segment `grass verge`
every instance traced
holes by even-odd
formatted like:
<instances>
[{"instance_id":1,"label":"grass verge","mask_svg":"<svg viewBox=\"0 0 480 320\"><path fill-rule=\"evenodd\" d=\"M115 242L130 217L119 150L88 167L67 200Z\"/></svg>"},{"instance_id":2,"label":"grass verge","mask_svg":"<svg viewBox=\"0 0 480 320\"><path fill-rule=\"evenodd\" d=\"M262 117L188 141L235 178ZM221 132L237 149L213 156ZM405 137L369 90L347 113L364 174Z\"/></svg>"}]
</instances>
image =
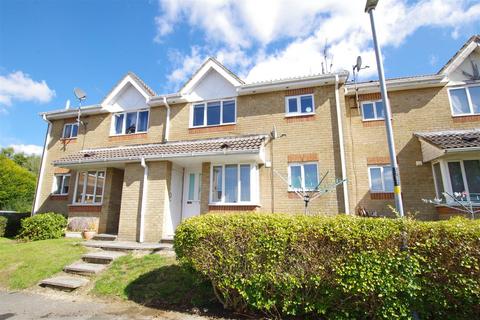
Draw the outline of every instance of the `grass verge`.
<instances>
[{"instance_id":1,"label":"grass verge","mask_svg":"<svg viewBox=\"0 0 480 320\"><path fill-rule=\"evenodd\" d=\"M36 284L41 280L61 271L64 266L80 258L81 254L85 252L85 247L78 245L78 240L72 239L57 239L27 242L19 242L4 238L0 238L0 287L11 289L23 289Z\"/></svg>"}]
</instances>

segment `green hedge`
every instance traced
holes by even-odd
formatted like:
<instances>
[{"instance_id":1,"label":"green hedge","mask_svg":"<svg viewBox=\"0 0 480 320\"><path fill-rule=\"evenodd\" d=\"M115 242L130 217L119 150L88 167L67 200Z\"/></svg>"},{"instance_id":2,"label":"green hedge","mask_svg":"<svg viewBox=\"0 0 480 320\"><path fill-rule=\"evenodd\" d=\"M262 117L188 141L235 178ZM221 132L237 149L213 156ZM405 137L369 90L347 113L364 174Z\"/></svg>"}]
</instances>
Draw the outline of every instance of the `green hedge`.
<instances>
[{"instance_id":1,"label":"green hedge","mask_svg":"<svg viewBox=\"0 0 480 320\"><path fill-rule=\"evenodd\" d=\"M7 221L8 221L6 217L0 216L0 237L4 237L6 232L7 225Z\"/></svg>"},{"instance_id":2,"label":"green hedge","mask_svg":"<svg viewBox=\"0 0 480 320\"><path fill-rule=\"evenodd\" d=\"M271 317L292 316L337 319L380 318L386 319L397 318L409 319L415 312L423 319L472 319L480 313L480 222L461 219L439 222L420 222L398 219L376 219L341 216L333 217L316 217L243 213L228 215L206 215L188 219L177 228L174 243L175 251L180 262L194 268L210 279L218 297L225 307L242 313L261 312Z\"/></svg>"},{"instance_id":3,"label":"green hedge","mask_svg":"<svg viewBox=\"0 0 480 320\"><path fill-rule=\"evenodd\" d=\"M16 237L19 239L30 241L44 240L49 239L56 239L60 238L64 235L67 224L67 219L62 215L51 212L47 213L37 214L31 217L25 219L21 221L21 227L20 234Z\"/></svg>"}]
</instances>

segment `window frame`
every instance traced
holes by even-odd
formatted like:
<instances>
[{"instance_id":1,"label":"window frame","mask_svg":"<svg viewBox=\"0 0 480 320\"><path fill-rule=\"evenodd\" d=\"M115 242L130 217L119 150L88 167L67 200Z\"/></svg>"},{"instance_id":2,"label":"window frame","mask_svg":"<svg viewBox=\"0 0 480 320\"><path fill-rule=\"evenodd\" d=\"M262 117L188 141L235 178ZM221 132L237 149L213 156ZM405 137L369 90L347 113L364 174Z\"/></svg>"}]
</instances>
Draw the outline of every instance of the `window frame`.
<instances>
[{"instance_id":1,"label":"window frame","mask_svg":"<svg viewBox=\"0 0 480 320\"><path fill-rule=\"evenodd\" d=\"M393 193L393 185L391 191L387 190L385 186L385 181L384 168L391 168L391 166L389 165L369 165L368 168L369 189L370 194L371 193ZM380 167L381 171L382 190L372 190L372 184L371 169L378 169L379 169ZM393 178L392 181L393 183Z\"/></svg>"},{"instance_id":2,"label":"window frame","mask_svg":"<svg viewBox=\"0 0 480 320\"><path fill-rule=\"evenodd\" d=\"M377 109L376 105L378 102L382 102L383 104L383 100L381 99L377 99L379 100L368 100L360 102L361 108L362 121L366 122L371 121L378 121L385 120L385 117L379 117L377 114ZM373 104L373 106L374 118L369 119L365 119L364 114L364 105L366 104Z\"/></svg>"},{"instance_id":3,"label":"window frame","mask_svg":"<svg viewBox=\"0 0 480 320\"><path fill-rule=\"evenodd\" d=\"M71 122L69 123L65 123L63 127L62 134L62 139L77 139L78 135L78 131L79 127L78 126L78 122ZM73 129L74 124L77 128L77 134L76 136L72 136L72 134L73 130L70 131L70 136L68 137L65 136L67 126L72 126Z\"/></svg>"},{"instance_id":4,"label":"window frame","mask_svg":"<svg viewBox=\"0 0 480 320\"><path fill-rule=\"evenodd\" d=\"M258 174L258 167L256 163L243 162L235 163L226 162L224 163L212 163L210 166L210 180L209 201L209 205L214 206L224 206L226 205L231 206L258 205L258 201L259 197L258 195L259 189L258 185L259 181ZM225 199L226 190L225 187L225 165L237 165L237 202L226 202ZM250 165L250 201L241 201L241 181L240 177L241 171L240 169L242 165ZM213 201L213 168L222 166L222 193L221 200L216 202Z\"/></svg>"},{"instance_id":5,"label":"window frame","mask_svg":"<svg viewBox=\"0 0 480 320\"><path fill-rule=\"evenodd\" d=\"M65 180L67 176L70 178L71 178L71 174L69 173L67 174L54 174L54 179L52 185L52 189L51 194L55 196L64 196L69 194L70 190L70 182L69 180L68 191L67 193L63 193L63 190L65 186ZM60 185L61 186L58 186L57 179L57 177L60 177L61 175L62 179ZM55 193L55 190L60 190L60 193Z\"/></svg>"},{"instance_id":6,"label":"window frame","mask_svg":"<svg viewBox=\"0 0 480 320\"><path fill-rule=\"evenodd\" d=\"M227 125L233 125L237 124L237 100L235 96L230 98L216 99L212 100L208 100L196 102L192 102L190 106L190 115L189 128L198 128L211 127ZM220 105L220 120L219 124L214 124L208 125L207 112L207 105L210 103L214 103L219 101ZM234 101L234 122L223 122L223 114L224 102ZM203 111L203 125L194 125L194 112L195 106L203 105L204 110Z\"/></svg>"},{"instance_id":7,"label":"window frame","mask_svg":"<svg viewBox=\"0 0 480 320\"><path fill-rule=\"evenodd\" d=\"M480 112L475 113L473 109L473 104L471 98L470 91L469 87L479 87L480 89L480 83L477 82L477 83L465 85L457 86L453 86L449 88L448 89L448 95L452 117L458 117L476 115L480 115ZM455 90L459 90L457 89L464 89L466 93L468 105L468 107L470 111L469 113L455 114L454 111L451 94L451 91Z\"/></svg>"},{"instance_id":8,"label":"window frame","mask_svg":"<svg viewBox=\"0 0 480 320\"><path fill-rule=\"evenodd\" d=\"M119 136L130 135L148 133L148 132L150 125L150 109L141 109L137 110L119 112L116 112L112 114L111 128L110 132L110 136ZM138 127L139 117L140 112L145 112L145 110L148 114L146 131L138 131L136 127L136 129L135 133L126 133L126 128L127 114L130 113L136 113L136 123ZM117 134L115 130L116 128L116 116L123 114L122 129L122 133Z\"/></svg>"},{"instance_id":9,"label":"window frame","mask_svg":"<svg viewBox=\"0 0 480 320\"><path fill-rule=\"evenodd\" d=\"M293 95L285 96L284 103L285 101L285 116L288 117L301 116L308 115L312 115L316 114L315 100L313 92L309 94ZM301 112L301 97L311 96L312 100L312 112ZM297 104L297 111L295 112L289 112L289 108L288 103L289 99L294 99L292 98L296 98Z\"/></svg>"},{"instance_id":10,"label":"window frame","mask_svg":"<svg viewBox=\"0 0 480 320\"><path fill-rule=\"evenodd\" d=\"M88 170L77 171L76 174L74 193L73 195L72 204L76 205L91 206L99 206L103 205L104 194L105 192L106 173L105 169L94 170L90 170L86 169ZM94 194L94 203L85 203L85 197L87 185L88 175L88 171L96 171L95 181L95 185L93 194ZM95 202L96 192L98 185L98 175L99 171L104 173L104 177L102 189L101 202ZM78 184L80 173L85 173L86 171L87 175L84 175L83 184L82 196L82 200L78 203L76 200L78 188Z\"/></svg>"},{"instance_id":11,"label":"window frame","mask_svg":"<svg viewBox=\"0 0 480 320\"><path fill-rule=\"evenodd\" d=\"M311 161L307 162L296 162L288 163L288 190L289 192L302 191L315 191L315 189L307 188L305 188L305 172L304 165L314 164L316 165L317 177L317 187L320 180L320 176L319 167L318 161ZM292 186L292 182L291 167L294 166L300 166L301 168L301 188L299 189L291 187Z\"/></svg>"}]
</instances>

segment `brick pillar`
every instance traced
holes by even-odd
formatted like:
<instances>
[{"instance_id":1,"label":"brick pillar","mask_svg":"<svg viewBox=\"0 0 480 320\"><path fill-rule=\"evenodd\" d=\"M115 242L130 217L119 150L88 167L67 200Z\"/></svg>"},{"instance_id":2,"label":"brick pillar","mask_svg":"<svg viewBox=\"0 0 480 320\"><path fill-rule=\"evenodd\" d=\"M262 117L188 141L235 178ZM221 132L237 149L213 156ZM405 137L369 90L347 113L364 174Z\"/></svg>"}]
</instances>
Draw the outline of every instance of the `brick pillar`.
<instances>
[{"instance_id":1,"label":"brick pillar","mask_svg":"<svg viewBox=\"0 0 480 320\"><path fill-rule=\"evenodd\" d=\"M202 177L201 194L200 213L203 214L208 212L209 210L209 205L208 207L209 202L210 188L210 171L211 163L209 162L205 162L203 163L202 164Z\"/></svg>"},{"instance_id":2,"label":"brick pillar","mask_svg":"<svg viewBox=\"0 0 480 320\"><path fill-rule=\"evenodd\" d=\"M139 219L141 204L143 177L144 170L140 163L128 163L125 167L122 194L120 214L118 236L119 240L137 241L139 233Z\"/></svg>"}]
</instances>

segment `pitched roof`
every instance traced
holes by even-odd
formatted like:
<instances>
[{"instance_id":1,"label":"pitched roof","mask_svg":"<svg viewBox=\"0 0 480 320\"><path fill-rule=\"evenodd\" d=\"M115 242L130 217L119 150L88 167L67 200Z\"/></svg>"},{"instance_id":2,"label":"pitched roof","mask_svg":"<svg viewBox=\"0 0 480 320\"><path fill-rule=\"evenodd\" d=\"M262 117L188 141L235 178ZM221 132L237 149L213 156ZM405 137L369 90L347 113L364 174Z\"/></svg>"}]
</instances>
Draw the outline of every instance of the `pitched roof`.
<instances>
[{"instance_id":1,"label":"pitched roof","mask_svg":"<svg viewBox=\"0 0 480 320\"><path fill-rule=\"evenodd\" d=\"M99 163L109 161L139 161L143 158L148 159L159 159L185 157L204 155L212 155L248 153L259 153L267 135L244 135L246 136L228 137L198 140L169 142L161 144L149 144L104 148L87 149L67 156L58 160L53 161L53 164L58 166L87 163Z\"/></svg>"},{"instance_id":2,"label":"pitched roof","mask_svg":"<svg viewBox=\"0 0 480 320\"><path fill-rule=\"evenodd\" d=\"M102 100L104 102L117 88L127 77L129 77L141 88L151 97L155 96L156 94L143 80L134 73L130 71L128 71L112 88L104 97Z\"/></svg>"},{"instance_id":3,"label":"pitched roof","mask_svg":"<svg viewBox=\"0 0 480 320\"><path fill-rule=\"evenodd\" d=\"M476 34L478 35L473 35L455 54L438 72L437 74L443 74L448 67L458 58L459 58L466 49L474 42L475 42L480 45L480 35Z\"/></svg>"},{"instance_id":4,"label":"pitched roof","mask_svg":"<svg viewBox=\"0 0 480 320\"><path fill-rule=\"evenodd\" d=\"M451 150L467 148L473 148L480 147L480 129L473 129L471 130L461 130L443 131L435 132L415 133L414 135L421 138L425 141L441 149L446 150Z\"/></svg>"}]
</instances>

